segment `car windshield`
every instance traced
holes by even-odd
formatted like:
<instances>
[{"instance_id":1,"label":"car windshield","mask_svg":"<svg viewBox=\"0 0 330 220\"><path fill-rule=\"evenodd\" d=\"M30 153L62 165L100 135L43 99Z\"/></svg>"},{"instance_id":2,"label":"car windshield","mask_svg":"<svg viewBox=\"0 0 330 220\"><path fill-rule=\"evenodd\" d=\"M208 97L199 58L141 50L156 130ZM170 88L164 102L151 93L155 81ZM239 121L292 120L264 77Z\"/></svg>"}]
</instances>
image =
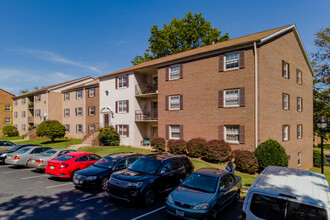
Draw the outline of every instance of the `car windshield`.
<instances>
[{"instance_id":1,"label":"car windshield","mask_svg":"<svg viewBox=\"0 0 330 220\"><path fill-rule=\"evenodd\" d=\"M140 158L128 167L129 170L135 171L148 174L155 174L160 166L161 165L161 161L153 159L145 158Z\"/></svg>"},{"instance_id":2,"label":"car windshield","mask_svg":"<svg viewBox=\"0 0 330 220\"><path fill-rule=\"evenodd\" d=\"M53 150L48 150L44 152L40 155L42 156L49 157L55 154L57 151Z\"/></svg>"},{"instance_id":3,"label":"car windshield","mask_svg":"<svg viewBox=\"0 0 330 220\"><path fill-rule=\"evenodd\" d=\"M24 148L19 150L18 149L17 154L21 154L25 153L31 149L32 148Z\"/></svg>"},{"instance_id":4,"label":"car windshield","mask_svg":"<svg viewBox=\"0 0 330 220\"><path fill-rule=\"evenodd\" d=\"M8 149L8 151L15 151L21 147L21 145L16 145Z\"/></svg>"},{"instance_id":5,"label":"car windshield","mask_svg":"<svg viewBox=\"0 0 330 220\"><path fill-rule=\"evenodd\" d=\"M218 181L218 177L211 176L198 173L192 173L180 186L200 191L211 193L214 193L216 190L217 185Z\"/></svg>"},{"instance_id":6,"label":"car windshield","mask_svg":"<svg viewBox=\"0 0 330 220\"><path fill-rule=\"evenodd\" d=\"M63 155L59 157L58 157L55 159L53 160L62 161L66 161L71 159L75 157L73 156L67 155Z\"/></svg>"},{"instance_id":7,"label":"car windshield","mask_svg":"<svg viewBox=\"0 0 330 220\"><path fill-rule=\"evenodd\" d=\"M108 168L112 168L118 160L118 158L106 157L104 158L103 158L94 163L93 165L99 167Z\"/></svg>"}]
</instances>

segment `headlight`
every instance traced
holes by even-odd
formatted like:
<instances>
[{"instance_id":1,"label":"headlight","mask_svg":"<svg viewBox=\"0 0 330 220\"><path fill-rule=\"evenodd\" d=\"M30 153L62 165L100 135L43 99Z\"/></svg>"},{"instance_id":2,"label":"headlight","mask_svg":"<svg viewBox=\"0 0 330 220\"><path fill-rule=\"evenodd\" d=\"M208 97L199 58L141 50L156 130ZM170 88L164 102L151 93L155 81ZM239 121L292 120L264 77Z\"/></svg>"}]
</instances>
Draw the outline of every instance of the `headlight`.
<instances>
[{"instance_id":1,"label":"headlight","mask_svg":"<svg viewBox=\"0 0 330 220\"><path fill-rule=\"evenodd\" d=\"M170 203L174 203L174 201L170 193L167 198L167 201Z\"/></svg>"},{"instance_id":2,"label":"headlight","mask_svg":"<svg viewBox=\"0 0 330 220\"><path fill-rule=\"evenodd\" d=\"M7 155L8 154L4 154L0 155L0 157L6 157Z\"/></svg>"},{"instance_id":3,"label":"headlight","mask_svg":"<svg viewBox=\"0 0 330 220\"><path fill-rule=\"evenodd\" d=\"M131 182L127 184L127 187L131 187L132 186L138 188L142 186L142 182Z\"/></svg>"},{"instance_id":4,"label":"headlight","mask_svg":"<svg viewBox=\"0 0 330 220\"><path fill-rule=\"evenodd\" d=\"M200 205L196 205L192 208L194 209L197 210L204 210L209 208L209 204L198 204Z\"/></svg>"},{"instance_id":5,"label":"headlight","mask_svg":"<svg viewBox=\"0 0 330 220\"><path fill-rule=\"evenodd\" d=\"M97 176L90 176L86 177L86 179L87 181L91 181L97 179Z\"/></svg>"}]
</instances>

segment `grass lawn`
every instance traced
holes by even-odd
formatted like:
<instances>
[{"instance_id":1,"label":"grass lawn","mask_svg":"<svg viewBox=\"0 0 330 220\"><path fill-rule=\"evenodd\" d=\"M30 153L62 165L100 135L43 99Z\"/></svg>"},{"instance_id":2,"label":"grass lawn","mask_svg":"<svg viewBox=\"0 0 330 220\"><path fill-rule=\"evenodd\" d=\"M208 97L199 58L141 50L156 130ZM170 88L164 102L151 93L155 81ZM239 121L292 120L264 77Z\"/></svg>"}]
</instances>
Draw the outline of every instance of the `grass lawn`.
<instances>
[{"instance_id":1,"label":"grass lawn","mask_svg":"<svg viewBox=\"0 0 330 220\"><path fill-rule=\"evenodd\" d=\"M53 141L52 143L51 140L47 138L44 138L40 139L30 140L17 142L16 144L38 144L44 146L46 146L54 148L66 148L72 145L77 144L81 144L81 139L69 139L63 138L55 139L54 143Z\"/></svg>"},{"instance_id":2,"label":"grass lawn","mask_svg":"<svg viewBox=\"0 0 330 220\"><path fill-rule=\"evenodd\" d=\"M330 182L330 166L324 166L324 174L328 182L329 184ZM321 173L321 168L315 167L311 168L309 171L320 173Z\"/></svg>"},{"instance_id":3,"label":"grass lawn","mask_svg":"<svg viewBox=\"0 0 330 220\"><path fill-rule=\"evenodd\" d=\"M22 140L23 139L22 136L16 136L12 137L1 137L0 140L5 140L9 141Z\"/></svg>"}]
</instances>

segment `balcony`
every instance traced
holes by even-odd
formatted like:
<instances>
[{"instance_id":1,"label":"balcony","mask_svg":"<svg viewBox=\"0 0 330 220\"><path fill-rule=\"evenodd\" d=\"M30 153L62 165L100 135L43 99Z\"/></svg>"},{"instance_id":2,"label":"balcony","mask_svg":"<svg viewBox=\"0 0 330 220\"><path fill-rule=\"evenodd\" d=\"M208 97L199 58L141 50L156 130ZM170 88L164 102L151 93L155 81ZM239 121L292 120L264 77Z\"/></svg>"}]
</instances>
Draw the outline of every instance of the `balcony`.
<instances>
[{"instance_id":1,"label":"balcony","mask_svg":"<svg viewBox=\"0 0 330 220\"><path fill-rule=\"evenodd\" d=\"M34 109L34 103L29 103L28 108L29 109Z\"/></svg>"},{"instance_id":2,"label":"balcony","mask_svg":"<svg viewBox=\"0 0 330 220\"><path fill-rule=\"evenodd\" d=\"M139 86L141 85L137 85L135 86L136 96L139 97L150 97L157 96L158 92L158 85L153 83L146 83L146 84Z\"/></svg>"},{"instance_id":3,"label":"balcony","mask_svg":"<svg viewBox=\"0 0 330 220\"><path fill-rule=\"evenodd\" d=\"M156 112L151 113L150 111L144 111L138 110L136 111L135 112L135 121L138 122L154 122L158 121L158 113Z\"/></svg>"},{"instance_id":4,"label":"balcony","mask_svg":"<svg viewBox=\"0 0 330 220\"><path fill-rule=\"evenodd\" d=\"M30 116L32 117L28 117L28 123L31 124L29 123L34 123L34 117Z\"/></svg>"}]
</instances>

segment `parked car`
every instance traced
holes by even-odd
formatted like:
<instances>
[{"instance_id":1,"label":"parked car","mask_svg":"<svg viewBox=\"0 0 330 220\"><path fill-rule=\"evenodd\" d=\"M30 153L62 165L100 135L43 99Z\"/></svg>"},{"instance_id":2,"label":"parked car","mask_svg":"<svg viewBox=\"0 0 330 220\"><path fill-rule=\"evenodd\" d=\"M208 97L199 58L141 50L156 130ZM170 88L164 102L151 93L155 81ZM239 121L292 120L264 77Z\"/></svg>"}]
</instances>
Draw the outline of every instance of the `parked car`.
<instances>
[{"instance_id":1,"label":"parked car","mask_svg":"<svg viewBox=\"0 0 330 220\"><path fill-rule=\"evenodd\" d=\"M192 172L194 168L190 160L185 156L175 155L164 153L158 154L151 154L140 158L126 169L121 171L116 172L110 176L107 192L110 197L134 203L139 203L141 202L148 206L152 205L155 201L155 196L158 194L168 192L178 186L181 180L185 179Z\"/></svg>"},{"instance_id":2,"label":"parked car","mask_svg":"<svg viewBox=\"0 0 330 220\"><path fill-rule=\"evenodd\" d=\"M17 145L14 143L13 142L0 140L0 152L2 152L6 151L13 146Z\"/></svg>"},{"instance_id":3,"label":"parked car","mask_svg":"<svg viewBox=\"0 0 330 220\"><path fill-rule=\"evenodd\" d=\"M28 162L27 167L35 168L38 170L45 170L45 169L47 165L48 161L62 155L69 153L76 152L76 150L70 149L50 149L38 155L37 155L30 157L29 161Z\"/></svg>"},{"instance_id":4,"label":"parked car","mask_svg":"<svg viewBox=\"0 0 330 220\"><path fill-rule=\"evenodd\" d=\"M27 167L28 160L29 160L31 156L39 154L52 148L49 147L41 146L30 146L21 149L13 153L7 154L7 156L4 163L16 166L23 166Z\"/></svg>"},{"instance_id":5,"label":"parked car","mask_svg":"<svg viewBox=\"0 0 330 220\"><path fill-rule=\"evenodd\" d=\"M125 169L129 165L134 162L143 155L134 153L123 153L119 154L113 154L105 157L96 162L88 168L78 171L74 176L74 183L75 187L89 189L97 189L106 190L108 182L110 176L113 172Z\"/></svg>"},{"instance_id":6,"label":"parked car","mask_svg":"<svg viewBox=\"0 0 330 220\"><path fill-rule=\"evenodd\" d=\"M196 171L188 177L173 191L169 195L166 201L166 208L167 212L177 217L192 219L216 219L218 212L233 202L238 202L240 197L240 190L242 186L242 181L240 177L226 171L212 168L204 168Z\"/></svg>"},{"instance_id":7,"label":"parked car","mask_svg":"<svg viewBox=\"0 0 330 220\"><path fill-rule=\"evenodd\" d=\"M250 187L243 204L242 215L242 219L250 220L251 219L274 219L293 220L297 219L322 220L330 219L330 196L329 185L324 175L308 171L282 167L269 166L262 172Z\"/></svg>"},{"instance_id":8,"label":"parked car","mask_svg":"<svg viewBox=\"0 0 330 220\"><path fill-rule=\"evenodd\" d=\"M15 152L25 147L34 146L39 146L41 145L31 144L24 144L22 145L15 145L10 148L6 151L2 152L0 152L0 164L3 163L1 164L5 163L5 158L6 160L7 155Z\"/></svg>"},{"instance_id":9,"label":"parked car","mask_svg":"<svg viewBox=\"0 0 330 220\"><path fill-rule=\"evenodd\" d=\"M99 155L93 153L79 152L72 152L74 153L69 153L58 157L49 161L46 167L45 172L52 175L62 178L73 178L74 174L79 170L85 169L86 168L90 166L101 158Z\"/></svg>"}]
</instances>

